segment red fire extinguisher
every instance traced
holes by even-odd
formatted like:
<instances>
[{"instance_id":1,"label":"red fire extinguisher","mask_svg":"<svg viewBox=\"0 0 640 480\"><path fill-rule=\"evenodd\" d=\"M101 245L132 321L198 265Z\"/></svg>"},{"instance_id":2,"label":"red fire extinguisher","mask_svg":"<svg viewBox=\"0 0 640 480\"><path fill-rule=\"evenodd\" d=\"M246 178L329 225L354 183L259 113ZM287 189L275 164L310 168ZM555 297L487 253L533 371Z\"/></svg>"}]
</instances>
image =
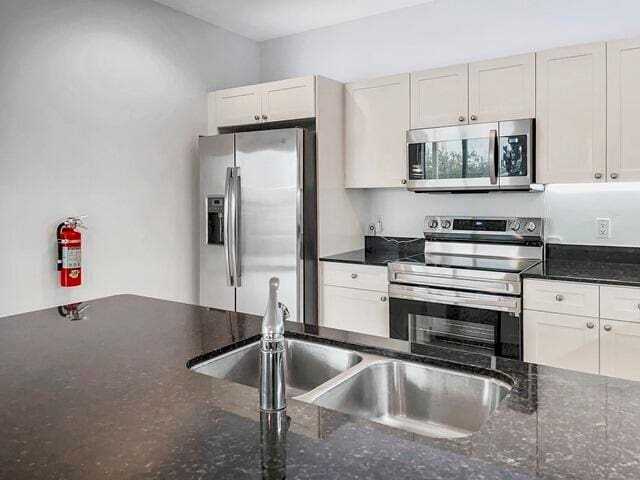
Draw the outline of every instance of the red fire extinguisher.
<instances>
[{"instance_id":1,"label":"red fire extinguisher","mask_svg":"<svg viewBox=\"0 0 640 480\"><path fill-rule=\"evenodd\" d=\"M78 229L85 228L82 222L82 217L69 217L57 227L56 232L58 251L57 268L60 273L60 285L63 287L76 287L81 285L82 278L81 257L81 250L82 236Z\"/></svg>"}]
</instances>

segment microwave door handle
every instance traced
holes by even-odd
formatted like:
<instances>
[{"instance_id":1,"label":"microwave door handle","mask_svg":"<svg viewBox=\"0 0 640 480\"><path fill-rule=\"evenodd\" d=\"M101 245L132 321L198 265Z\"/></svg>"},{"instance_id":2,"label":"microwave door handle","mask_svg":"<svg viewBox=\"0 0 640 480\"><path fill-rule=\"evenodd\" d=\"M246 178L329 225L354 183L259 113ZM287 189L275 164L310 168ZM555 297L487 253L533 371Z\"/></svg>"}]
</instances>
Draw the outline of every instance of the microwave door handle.
<instances>
[{"instance_id":1,"label":"microwave door handle","mask_svg":"<svg viewBox=\"0 0 640 480\"><path fill-rule=\"evenodd\" d=\"M490 182L493 186L497 184L497 161L498 157L497 152L497 129L491 129L489 136L489 166Z\"/></svg>"},{"instance_id":2,"label":"microwave door handle","mask_svg":"<svg viewBox=\"0 0 640 480\"><path fill-rule=\"evenodd\" d=\"M225 266L227 285L233 287L234 283L231 266L231 248L232 244L231 233L231 223L230 218L232 213L231 210L231 192L233 177L233 171L231 166L226 169L225 180L225 187L223 213L223 240L224 248Z\"/></svg>"}]
</instances>

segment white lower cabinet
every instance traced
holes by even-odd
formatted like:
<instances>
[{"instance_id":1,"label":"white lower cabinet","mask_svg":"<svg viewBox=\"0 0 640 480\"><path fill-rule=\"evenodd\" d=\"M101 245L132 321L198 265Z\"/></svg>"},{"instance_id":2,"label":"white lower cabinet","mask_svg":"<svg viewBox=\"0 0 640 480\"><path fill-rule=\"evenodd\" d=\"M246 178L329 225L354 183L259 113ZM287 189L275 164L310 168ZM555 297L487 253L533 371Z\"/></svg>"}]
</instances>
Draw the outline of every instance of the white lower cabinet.
<instances>
[{"instance_id":1,"label":"white lower cabinet","mask_svg":"<svg viewBox=\"0 0 640 480\"><path fill-rule=\"evenodd\" d=\"M600 319L600 373L604 375L634 380L640 380L640 324L613 320Z\"/></svg>"},{"instance_id":2,"label":"white lower cabinet","mask_svg":"<svg viewBox=\"0 0 640 480\"><path fill-rule=\"evenodd\" d=\"M599 340L598 319L571 315L525 310L523 316L524 360L528 362L591 373L599 374Z\"/></svg>"},{"instance_id":3,"label":"white lower cabinet","mask_svg":"<svg viewBox=\"0 0 640 480\"><path fill-rule=\"evenodd\" d=\"M367 290L363 290L325 285L323 289L322 321L321 326L385 337L389 337L389 304L386 293Z\"/></svg>"},{"instance_id":4,"label":"white lower cabinet","mask_svg":"<svg viewBox=\"0 0 640 480\"><path fill-rule=\"evenodd\" d=\"M640 288L576 283L525 279L524 287L523 340L524 360L528 362L621 378L640 381ZM580 316L563 313L569 304L573 310L580 312L595 312L590 316ZM556 294L564 300L556 303L550 300Z\"/></svg>"},{"instance_id":5,"label":"white lower cabinet","mask_svg":"<svg viewBox=\"0 0 640 480\"><path fill-rule=\"evenodd\" d=\"M387 268L382 266L375 266L328 262L322 261L320 270L322 279L320 290L320 326L386 337L389 337L389 312Z\"/></svg>"}]
</instances>

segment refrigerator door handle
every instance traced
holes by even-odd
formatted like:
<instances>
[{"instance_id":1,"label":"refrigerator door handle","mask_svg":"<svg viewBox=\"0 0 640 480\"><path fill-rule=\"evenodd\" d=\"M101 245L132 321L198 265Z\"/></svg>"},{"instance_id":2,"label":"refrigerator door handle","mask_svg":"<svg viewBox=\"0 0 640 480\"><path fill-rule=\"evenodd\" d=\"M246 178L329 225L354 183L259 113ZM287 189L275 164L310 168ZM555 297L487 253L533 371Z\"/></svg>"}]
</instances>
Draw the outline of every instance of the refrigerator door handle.
<instances>
[{"instance_id":1,"label":"refrigerator door handle","mask_svg":"<svg viewBox=\"0 0 640 480\"><path fill-rule=\"evenodd\" d=\"M223 209L223 221L224 237L223 237L225 257L225 268L227 281L227 285L233 287L234 285L234 279L232 274L231 261L231 248L232 244L231 231L231 222L232 208L231 200L233 176L233 167L228 167L226 171L225 180L224 206Z\"/></svg>"},{"instance_id":2,"label":"refrigerator door handle","mask_svg":"<svg viewBox=\"0 0 640 480\"><path fill-rule=\"evenodd\" d=\"M240 167L234 167L233 198L234 209L232 230L234 239L233 244L233 252L232 256L233 260L233 274L235 285L235 287L241 287L241 260L240 249L241 227L241 180Z\"/></svg>"}]
</instances>

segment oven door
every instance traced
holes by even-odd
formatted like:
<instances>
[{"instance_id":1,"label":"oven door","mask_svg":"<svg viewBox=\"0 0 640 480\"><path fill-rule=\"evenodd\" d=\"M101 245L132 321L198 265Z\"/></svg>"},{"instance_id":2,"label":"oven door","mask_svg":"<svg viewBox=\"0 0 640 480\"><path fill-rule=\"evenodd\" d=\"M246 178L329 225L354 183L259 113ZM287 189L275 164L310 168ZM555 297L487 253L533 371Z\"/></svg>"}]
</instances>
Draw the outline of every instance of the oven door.
<instances>
[{"instance_id":1,"label":"oven door","mask_svg":"<svg viewBox=\"0 0 640 480\"><path fill-rule=\"evenodd\" d=\"M407 131L407 189L414 191L498 190L499 186L498 161L497 156L499 123L488 123L472 125L415 130Z\"/></svg>"},{"instance_id":2,"label":"oven door","mask_svg":"<svg viewBox=\"0 0 640 480\"><path fill-rule=\"evenodd\" d=\"M405 286L392 284L390 288L390 337L410 341L413 347L419 349L420 345L442 347L517 359L521 359L521 302L519 297L515 297L474 293L424 287Z\"/></svg>"}]
</instances>

